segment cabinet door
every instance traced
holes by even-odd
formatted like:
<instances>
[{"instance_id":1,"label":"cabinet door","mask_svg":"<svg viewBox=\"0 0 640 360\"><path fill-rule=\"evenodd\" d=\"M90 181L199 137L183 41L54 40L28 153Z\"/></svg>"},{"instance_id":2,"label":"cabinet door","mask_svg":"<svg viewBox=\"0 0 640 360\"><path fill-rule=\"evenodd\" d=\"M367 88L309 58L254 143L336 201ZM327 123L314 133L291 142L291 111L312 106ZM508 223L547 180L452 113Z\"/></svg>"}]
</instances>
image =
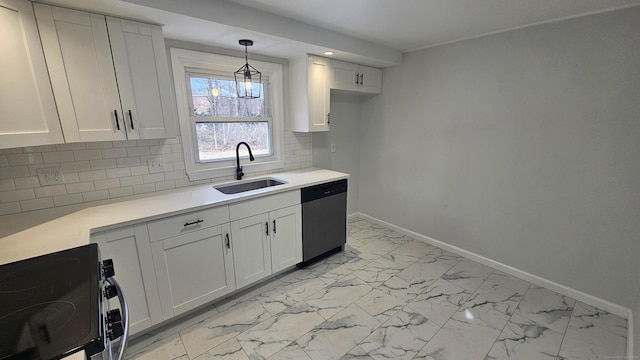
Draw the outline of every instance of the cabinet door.
<instances>
[{"instance_id":1,"label":"cabinet door","mask_svg":"<svg viewBox=\"0 0 640 360\"><path fill-rule=\"evenodd\" d=\"M105 16L36 3L34 7L51 82L66 142L121 140L126 138L123 121L123 115L119 97L105 20Z\"/></svg>"},{"instance_id":2,"label":"cabinet door","mask_svg":"<svg viewBox=\"0 0 640 360\"><path fill-rule=\"evenodd\" d=\"M209 228L156 242L152 243L154 264L157 276L164 320L212 301L236 289L235 288L233 261L233 253L227 243L230 231L228 223L223 225Z\"/></svg>"},{"instance_id":3,"label":"cabinet door","mask_svg":"<svg viewBox=\"0 0 640 360\"><path fill-rule=\"evenodd\" d=\"M356 76L358 73L358 65L334 60L331 60L331 79L330 88L339 90L358 91Z\"/></svg>"},{"instance_id":4,"label":"cabinet door","mask_svg":"<svg viewBox=\"0 0 640 360\"><path fill-rule=\"evenodd\" d=\"M236 288L240 288L264 278L272 273L271 260L271 251L269 241L269 232L270 230L268 214L262 214L231 222L232 243L236 283Z\"/></svg>"},{"instance_id":5,"label":"cabinet door","mask_svg":"<svg viewBox=\"0 0 640 360\"><path fill-rule=\"evenodd\" d=\"M297 205L270 212L270 217L272 228L271 243L272 267L274 273L299 263L302 261L302 239L301 216L301 205Z\"/></svg>"},{"instance_id":6,"label":"cabinet door","mask_svg":"<svg viewBox=\"0 0 640 360\"><path fill-rule=\"evenodd\" d=\"M130 319L130 333L134 334L160 322L162 318L159 298L150 245L146 225L142 224L99 233L92 235L92 241L99 245L101 259L112 259L114 264L115 278L122 288L128 304ZM119 307L116 298L110 300L114 307Z\"/></svg>"},{"instance_id":7,"label":"cabinet door","mask_svg":"<svg viewBox=\"0 0 640 360\"><path fill-rule=\"evenodd\" d=\"M323 58L308 56L308 62L307 73L308 79L309 125L309 131L329 131L330 103L329 72L329 61Z\"/></svg>"},{"instance_id":8,"label":"cabinet door","mask_svg":"<svg viewBox=\"0 0 640 360\"><path fill-rule=\"evenodd\" d=\"M106 17L108 30L122 107L125 117L124 121L128 139L140 139L167 138L167 128L176 127L175 111L170 91L171 87L163 36L161 27L110 17ZM172 134L176 131L168 131Z\"/></svg>"},{"instance_id":9,"label":"cabinet door","mask_svg":"<svg viewBox=\"0 0 640 360\"><path fill-rule=\"evenodd\" d=\"M2 80L0 84L0 140L0 148L7 148L49 144L62 143L63 137L57 113L35 20L33 8L30 1L22 0L0 0L0 48L0 76Z\"/></svg>"},{"instance_id":10,"label":"cabinet door","mask_svg":"<svg viewBox=\"0 0 640 360\"><path fill-rule=\"evenodd\" d=\"M359 66L359 71L360 77L358 91L362 92L373 93L381 93L382 80L382 71L381 69L364 66Z\"/></svg>"}]
</instances>

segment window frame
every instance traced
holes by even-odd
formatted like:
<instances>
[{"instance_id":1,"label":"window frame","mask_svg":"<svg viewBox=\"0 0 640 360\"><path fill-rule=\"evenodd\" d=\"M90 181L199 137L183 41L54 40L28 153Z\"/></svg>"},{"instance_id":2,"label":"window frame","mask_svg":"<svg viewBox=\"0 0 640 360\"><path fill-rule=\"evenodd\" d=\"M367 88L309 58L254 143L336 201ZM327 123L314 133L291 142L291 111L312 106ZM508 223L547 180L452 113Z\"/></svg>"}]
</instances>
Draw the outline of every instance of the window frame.
<instances>
[{"instance_id":1,"label":"window frame","mask_svg":"<svg viewBox=\"0 0 640 360\"><path fill-rule=\"evenodd\" d=\"M175 48L170 49L177 104L179 126L182 137L183 152L185 160L185 169L190 181L202 180L216 177L231 176L235 175L236 158L216 161L199 162L195 124L192 120L192 100L190 96L190 86L187 82L188 74L193 73L214 74L226 73L231 74L244 64L244 58ZM256 157L255 161L249 163L247 155L241 157L242 163L245 173L283 169L284 162L284 73L282 64L255 60L251 60L251 64L260 70L270 82L264 84L269 87L268 96L264 101L269 101L268 107L271 116L270 131L272 155ZM267 117L254 119L262 121Z\"/></svg>"}]
</instances>

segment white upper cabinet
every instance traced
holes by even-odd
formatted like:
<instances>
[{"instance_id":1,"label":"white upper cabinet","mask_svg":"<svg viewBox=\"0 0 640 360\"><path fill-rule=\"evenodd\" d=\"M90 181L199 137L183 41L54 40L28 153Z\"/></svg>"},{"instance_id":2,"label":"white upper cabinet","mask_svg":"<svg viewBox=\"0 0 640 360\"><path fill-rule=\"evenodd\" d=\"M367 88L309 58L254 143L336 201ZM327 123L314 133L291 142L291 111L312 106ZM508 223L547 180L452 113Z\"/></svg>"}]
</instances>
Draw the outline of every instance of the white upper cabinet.
<instances>
[{"instance_id":1,"label":"white upper cabinet","mask_svg":"<svg viewBox=\"0 0 640 360\"><path fill-rule=\"evenodd\" d=\"M331 60L331 80L329 86L333 89L376 94L381 93L382 79L382 71L381 69L359 65L333 60Z\"/></svg>"},{"instance_id":2,"label":"white upper cabinet","mask_svg":"<svg viewBox=\"0 0 640 360\"><path fill-rule=\"evenodd\" d=\"M307 132L328 131L330 119L330 99L329 76L329 60L321 57L313 56L308 56L304 58L291 59L290 63L291 81L290 87L291 101L291 115L292 119L290 129L291 131L302 132Z\"/></svg>"},{"instance_id":3,"label":"white upper cabinet","mask_svg":"<svg viewBox=\"0 0 640 360\"><path fill-rule=\"evenodd\" d=\"M125 116L129 138L137 136L142 139L163 138L176 135L175 107L171 92L167 60L161 27L110 17L106 17L109 36L122 107Z\"/></svg>"},{"instance_id":4,"label":"white upper cabinet","mask_svg":"<svg viewBox=\"0 0 640 360\"><path fill-rule=\"evenodd\" d=\"M0 0L0 68L0 110L0 148L8 148L60 143L64 142L52 90L50 84L45 61L41 46L31 2L24 0Z\"/></svg>"},{"instance_id":5,"label":"white upper cabinet","mask_svg":"<svg viewBox=\"0 0 640 360\"><path fill-rule=\"evenodd\" d=\"M41 4L34 4L35 11L45 56L66 142L76 142L155 138L161 138L175 134L175 117L169 87L168 69L160 27L111 18L100 15Z\"/></svg>"}]
</instances>

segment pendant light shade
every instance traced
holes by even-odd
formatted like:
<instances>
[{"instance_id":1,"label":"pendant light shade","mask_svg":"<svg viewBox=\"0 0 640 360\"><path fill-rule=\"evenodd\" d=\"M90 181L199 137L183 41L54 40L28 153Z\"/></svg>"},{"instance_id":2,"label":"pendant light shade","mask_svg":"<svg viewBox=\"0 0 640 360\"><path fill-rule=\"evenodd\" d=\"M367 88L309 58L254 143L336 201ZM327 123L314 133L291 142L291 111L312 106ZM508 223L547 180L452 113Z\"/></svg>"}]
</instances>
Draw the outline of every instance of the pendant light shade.
<instances>
[{"instance_id":1,"label":"pendant light shade","mask_svg":"<svg viewBox=\"0 0 640 360\"><path fill-rule=\"evenodd\" d=\"M239 44L245 46L245 65L244 65L234 73L234 77L235 81L238 98L252 99L261 97L261 91L262 85L261 76L261 72L256 69L248 63L248 54L247 47L254 45L252 40L243 39L239 40Z\"/></svg>"}]
</instances>

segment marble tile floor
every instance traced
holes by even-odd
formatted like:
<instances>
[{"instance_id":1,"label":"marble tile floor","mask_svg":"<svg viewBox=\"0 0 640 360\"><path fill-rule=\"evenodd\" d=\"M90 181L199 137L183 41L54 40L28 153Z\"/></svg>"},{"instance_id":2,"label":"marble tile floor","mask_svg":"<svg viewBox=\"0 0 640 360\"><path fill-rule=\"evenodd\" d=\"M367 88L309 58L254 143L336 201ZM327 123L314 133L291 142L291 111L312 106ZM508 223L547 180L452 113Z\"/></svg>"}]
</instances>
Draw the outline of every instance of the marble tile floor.
<instances>
[{"instance_id":1,"label":"marble tile floor","mask_svg":"<svg viewBox=\"0 0 640 360\"><path fill-rule=\"evenodd\" d=\"M210 306L153 332L133 339L128 350L127 359L205 360L214 359L235 360L258 359L283 360L365 359L369 360L392 359L470 360L479 359L556 359L614 359L626 356L626 320L603 311L425 243L405 236L360 218L349 220L347 249L304 269L293 270L255 287Z\"/></svg>"}]
</instances>

